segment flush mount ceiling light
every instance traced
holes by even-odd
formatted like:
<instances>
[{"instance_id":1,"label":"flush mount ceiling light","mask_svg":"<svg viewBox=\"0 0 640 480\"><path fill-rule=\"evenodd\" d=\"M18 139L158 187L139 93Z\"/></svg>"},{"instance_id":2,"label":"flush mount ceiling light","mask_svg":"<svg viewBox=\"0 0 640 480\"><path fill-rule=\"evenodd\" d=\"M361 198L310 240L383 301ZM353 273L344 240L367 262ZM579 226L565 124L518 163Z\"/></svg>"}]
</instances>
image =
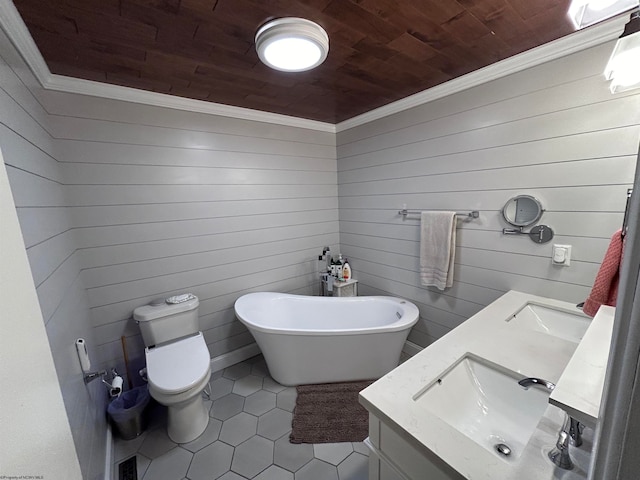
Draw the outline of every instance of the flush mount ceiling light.
<instances>
[{"instance_id":1,"label":"flush mount ceiling light","mask_svg":"<svg viewBox=\"0 0 640 480\"><path fill-rule=\"evenodd\" d=\"M257 31L255 39L256 49L261 62L274 69L287 72L297 72L309 70L319 65L326 59L329 48L329 39L327 33L320 25L305 19L293 17L287 17L273 20L265 24Z\"/></svg>"},{"instance_id":2,"label":"flush mount ceiling light","mask_svg":"<svg viewBox=\"0 0 640 480\"><path fill-rule=\"evenodd\" d=\"M638 6L638 0L572 0L568 12L569 17L577 29L581 29L617 15Z\"/></svg>"},{"instance_id":3,"label":"flush mount ceiling light","mask_svg":"<svg viewBox=\"0 0 640 480\"><path fill-rule=\"evenodd\" d=\"M625 26L624 31L618 40L606 68L604 73L607 80L611 80L610 89L612 93L616 93L628 90L634 88L640 87L640 10L637 10L631 14L630 20Z\"/></svg>"}]
</instances>

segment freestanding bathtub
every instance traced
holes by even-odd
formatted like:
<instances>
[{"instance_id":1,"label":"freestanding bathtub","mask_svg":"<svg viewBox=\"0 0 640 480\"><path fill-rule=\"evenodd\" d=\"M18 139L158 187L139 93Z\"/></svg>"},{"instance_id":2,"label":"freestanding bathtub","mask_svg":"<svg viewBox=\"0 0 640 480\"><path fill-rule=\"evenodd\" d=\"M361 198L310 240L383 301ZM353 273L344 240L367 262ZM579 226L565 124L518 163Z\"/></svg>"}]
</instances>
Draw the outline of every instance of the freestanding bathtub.
<instances>
[{"instance_id":1,"label":"freestanding bathtub","mask_svg":"<svg viewBox=\"0 0 640 480\"><path fill-rule=\"evenodd\" d=\"M398 365L402 349L411 328L418 320L419 312L415 305L399 298L378 296L358 297L318 297L266 292L243 295L235 303L235 314L253 335L264 356L271 375L280 384L290 386L309 384L339 382L380 378Z\"/></svg>"}]
</instances>

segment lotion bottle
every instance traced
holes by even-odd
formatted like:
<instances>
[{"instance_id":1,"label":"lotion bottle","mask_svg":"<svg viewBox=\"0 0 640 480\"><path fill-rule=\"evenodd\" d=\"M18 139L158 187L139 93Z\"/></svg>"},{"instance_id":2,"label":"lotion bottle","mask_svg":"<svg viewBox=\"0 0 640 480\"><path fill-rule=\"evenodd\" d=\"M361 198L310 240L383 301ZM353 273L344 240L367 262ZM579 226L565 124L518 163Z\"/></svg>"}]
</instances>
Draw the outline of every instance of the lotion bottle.
<instances>
[{"instance_id":1,"label":"lotion bottle","mask_svg":"<svg viewBox=\"0 0 640 480\"><path fill-rule=\"evenodd\" d=\"M351 269L349 264L347 260L345 260L342 269L343 280L346 281L350 279L351 279Z\"/></svg>"}]
</instances>

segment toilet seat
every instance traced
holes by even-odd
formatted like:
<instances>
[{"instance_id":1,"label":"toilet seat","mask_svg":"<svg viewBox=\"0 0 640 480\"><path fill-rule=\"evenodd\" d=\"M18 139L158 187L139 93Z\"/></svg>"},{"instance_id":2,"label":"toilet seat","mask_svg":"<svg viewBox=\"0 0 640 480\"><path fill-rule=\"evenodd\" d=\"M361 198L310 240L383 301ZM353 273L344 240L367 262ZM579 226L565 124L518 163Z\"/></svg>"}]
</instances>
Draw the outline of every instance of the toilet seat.
<instances>
[{"instance_id":1,"label":"toilet seat","mask_svg":"<svg viewBox=\"0 0 640 480\"><path fill-rule=\"evenodd\" d=\"M188 337L168 344L150 348L145 348L145 353L147 368L148 380L152 388L163 394L178 394L196 386L210 372L210 355L201 331L194 336Z\"/></svg>"}]
</instances>

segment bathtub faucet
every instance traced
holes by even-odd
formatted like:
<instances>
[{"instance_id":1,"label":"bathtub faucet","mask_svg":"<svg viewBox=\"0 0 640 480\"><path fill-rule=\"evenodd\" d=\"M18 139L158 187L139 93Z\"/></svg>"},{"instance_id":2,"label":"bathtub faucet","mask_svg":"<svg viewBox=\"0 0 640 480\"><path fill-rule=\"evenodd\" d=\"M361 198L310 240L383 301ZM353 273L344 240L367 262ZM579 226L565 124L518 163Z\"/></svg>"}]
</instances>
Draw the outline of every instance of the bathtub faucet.
<instances>
[{"instance_id":1,"label":"bathtub faucet","mask_svg":"<svg viewBox=\"0 0 640 480\"><path fill-rule=\"evenodd\" d=\"M330 247L326 245L323 249L322 256L325 257L326 263L326 272L330 272L331 270L331 262Z\"/></svg>"},{"instance_id":2,"label":"bathtub faucet","mask_svg":"<svg viewBox=\"0 0 640 480\"><path fill-rule=\"evenodd\" d=\"M334 278L331 274L331 259L330 248L329 246L325 246L319 259L320 261L323 257L326 262L324 272L320 272L320 296L332 296L333 292L333 282Z\"/></svg>"},{"instance_id":3,"label":"bathtub faucet","mask_svg":"<svg viewBox=\"0 0 640 480\"><path fill-rule=\"evenodd\" d=\"M321 295L326 296L333 296L333 289L334 277L328 273L323 273L321 276L321 282L323 285L323 290L321 294Z\"/></svg>"}]
</instances>

